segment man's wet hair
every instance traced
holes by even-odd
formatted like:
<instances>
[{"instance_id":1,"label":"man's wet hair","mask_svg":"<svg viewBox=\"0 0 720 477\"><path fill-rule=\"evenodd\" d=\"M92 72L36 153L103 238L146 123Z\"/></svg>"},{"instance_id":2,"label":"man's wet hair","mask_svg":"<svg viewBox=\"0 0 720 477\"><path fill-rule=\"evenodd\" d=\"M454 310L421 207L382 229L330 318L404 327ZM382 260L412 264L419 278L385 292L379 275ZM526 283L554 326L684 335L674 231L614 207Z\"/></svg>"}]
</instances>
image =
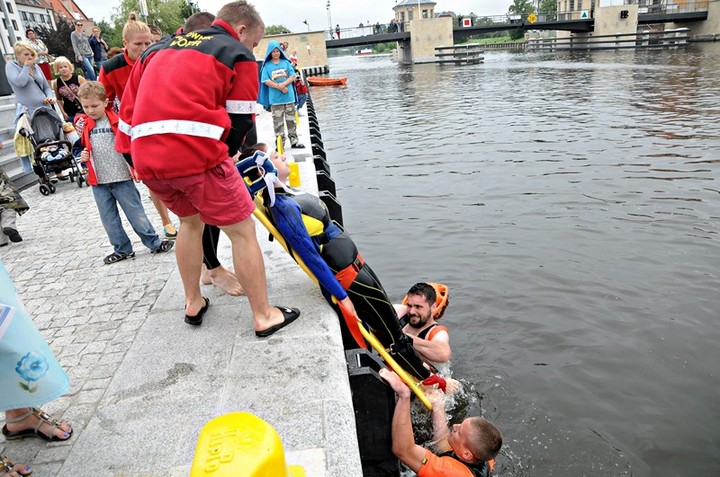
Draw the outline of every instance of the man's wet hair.
<instances>
[{"instance_id":1,"label":"man's wet hair","mask_svg":"<svg viewBox=\"0 0 720 477\"><path fill-rule=\"evenodd\" d=\"M431 305L436 303L437 295L434 287L424 282L419 282L412 286L407 293L408 296L413 295L420 295L424 296L427 302Z\"/></svg>"},{"instance_id":2,"label":"man's wet hair","mask_svg":"<svg viewBox=\"0 0 720 477\"><path fill-rule=\"evenodd\" d=\"M475 458L475 462L486 462L496 457L502 447L503 441L502 435L498 428L485 418L481 417L470 418L472 432L470 437L466 442L468 448Z\"/></svg>"}]
</instances>

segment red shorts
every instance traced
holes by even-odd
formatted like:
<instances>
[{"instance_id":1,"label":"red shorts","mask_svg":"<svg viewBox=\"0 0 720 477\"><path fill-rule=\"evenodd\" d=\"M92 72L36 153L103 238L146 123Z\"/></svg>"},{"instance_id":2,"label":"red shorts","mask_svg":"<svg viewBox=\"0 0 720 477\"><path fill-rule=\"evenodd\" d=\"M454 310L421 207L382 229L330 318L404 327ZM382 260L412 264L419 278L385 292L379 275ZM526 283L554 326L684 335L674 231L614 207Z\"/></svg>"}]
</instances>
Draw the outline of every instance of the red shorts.
<instances>
[{"instance_id":1,"label":"red shorts","mask_svg":"<svg viewBox=\"0 0 720 477\"><path fill-rule=\"evenodd\" d=\"M227 159L213 168L197 175L166 179L149 179L143 181L147 187L155 193L169 209L179 217L186 217L199 214L204 223L221 227L236 224L246 219L253 213L255 206L247 189L231 158Z\"/></svg>"}]
</instances>

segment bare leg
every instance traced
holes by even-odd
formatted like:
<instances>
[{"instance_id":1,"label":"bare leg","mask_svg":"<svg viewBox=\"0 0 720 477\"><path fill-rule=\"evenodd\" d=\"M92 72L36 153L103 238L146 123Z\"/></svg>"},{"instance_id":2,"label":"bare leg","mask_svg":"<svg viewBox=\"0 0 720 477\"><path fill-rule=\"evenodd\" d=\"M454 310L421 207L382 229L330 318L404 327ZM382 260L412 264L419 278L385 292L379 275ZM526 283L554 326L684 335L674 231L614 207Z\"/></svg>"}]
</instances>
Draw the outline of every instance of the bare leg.
<instances>
[{"instance_id":1,"label":"bare leg","mask_svg":"<svg viewBox=\"0 0 720 477\"><path fill-rule=\"evenodd\" d=\"M172 222L170 218L168 209L162 201L157 197L155 195L152 191L148 189L151 199L161 219L162 224L165 228L168 224L172 226Z\"/></svg>"},{"instance_id":2,"label":"bare leg","mask_svg":"<svg viewBox=\"0 0 720 477\"><path fill-rule=\"evenodd\" d=\"M202 261L202 232L204 225L197 214L189 217L180 217L181 225L178 234L175 250L176 259L183 284L185 295L185 315L195 316L205 304L199 285Z\"/></svg>"},{"instance_id":3,"label":"bare leg","mask_svg":"<svg viewBox=\"0 0 720 477\"><path fill-rule=\"evenodd\" d=\"M255 331L262 331L283 322L284 318L282 312L277 308L270 306L267 298L266 277L263 257L255 233L255 226L252 218L247 218L241 222L222 228L231 240L234 269L236 277L244 289L249 301L253 315Z\"/></svg>"},{"instance_id":4,"label":"bare leg","mask_svg":"<svg viewBox=\"0 0 720 477\"><path fill-rule=\"evenodd\" d=\"M210 285L213 283L206 265L203 262L201 273L201 278L200 280L202 285Z\"/></svg>"},{"instance_id":5,"label":"bare leg","mask_svg":"<svg viewBox=\"0 0 720 477\"><path fill-rule=\"evenodd\" d=\"M239 296L243 294L244 290L234 273L221 265L221 266L208 271L207 274L212 284L233 296Z\"/></svg>"}]
</instances>

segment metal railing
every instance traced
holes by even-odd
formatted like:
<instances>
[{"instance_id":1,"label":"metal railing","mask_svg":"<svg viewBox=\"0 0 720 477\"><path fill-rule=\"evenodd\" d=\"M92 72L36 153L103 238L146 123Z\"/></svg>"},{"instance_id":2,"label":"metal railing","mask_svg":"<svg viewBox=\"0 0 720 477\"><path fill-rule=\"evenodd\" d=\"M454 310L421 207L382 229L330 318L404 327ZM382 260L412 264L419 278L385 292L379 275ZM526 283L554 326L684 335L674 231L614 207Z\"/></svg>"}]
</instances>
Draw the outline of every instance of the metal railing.
<instances>
[{"instance_id":1,"label":"metal railing","mask_svg":"<svg viewBox=\"0 0 720 477\"><path fill-rule=\"evenodd\" d=\"M454 20L453 29L460 30L467 27L463 25L463 20L470 18L470 26L473 27L514 24L521 24L526 26L531 23L527 18L531 15L535 17L534 23L539 23L561 21L592 20L594 16L594 9L585 10L559 11L544 12L540 11L524 14L509 13L502 15L480 16L459 16ZM639 4L639 14L661 14L707 12L710 0L694 0L675 4L672 0L664 0L654 4L649 0L625 0L625 4ZM340 39L361 37L380 34L405 32L407 28L408 22L390 22L392 23L365 25L339 29ZM324 32L326 40L338 39L337 33L335 29Z\"/></svg>"},{"instance_id":2,"label":"metal railing","mask_svg":"<svg viewBox=\"0 0 720 477\"><path fill-rule=\"evenodd\" d=\"M338 31L334 29L325 31L325 39L328 40L344 39L349 38L355 38L373 35L404 32L406 27L406 22L395 22L393 23L366 25L356 27L344 28L339 29L339 38L337 33Z\"/></svg>"},{"instance_id":3,"label":"metal railing","mask_svg":"<svg viewBox=\"0 0 720 477\"><path fill-rule=\"evenodd\" d=\"M526 42L526 49L530 51L585 50L606 49L642 48L653 47L673 47L686 45L689 38L689 28L679 28L660 31L644 31L635 33L591 36L556 38L531 39Z\"/></svg>"}]
</instances>

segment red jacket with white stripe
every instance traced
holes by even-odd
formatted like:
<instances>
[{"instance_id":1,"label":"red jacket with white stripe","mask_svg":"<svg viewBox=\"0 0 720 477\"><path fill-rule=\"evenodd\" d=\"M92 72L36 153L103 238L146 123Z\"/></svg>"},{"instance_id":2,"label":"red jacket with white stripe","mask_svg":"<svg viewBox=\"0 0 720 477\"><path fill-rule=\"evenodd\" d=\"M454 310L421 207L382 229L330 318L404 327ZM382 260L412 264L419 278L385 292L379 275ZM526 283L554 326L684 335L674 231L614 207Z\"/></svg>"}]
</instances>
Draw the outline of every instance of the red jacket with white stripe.
<instances>
[{"instance_id":1,"label":"red jacket with white stripe","mask_svg":"<svg viewBox=\"0 0 720 477\"><path fill-rule=\"evenodd\" d=\"M259 85L257 64L251 51L241 43L232 27L222 20L216 20L210 29L179 35L152 46L137 61L132 71L121 101L119 133L116 139L116 150L132 154L134 168L141 179L165 179L200 174L215 167L237 151L253 123Z\"/></svg>"},{"instance_id":2,"label":"red jacket with white stripe","mask_svg":"<svg viewBox=\"0 0 720 477\"><path fill-rule=\"evenodd\" d=\"M75 118L75 126L81 135L81 143L90 153L90 161L85 163L88 169L87 179L88 185L95 186L98 184L94 166L92 151L92 144L90 138L90 133L96 124L95 120L83 113L78 113ZM105 110L111 129L117 138L118 132L118 124L119 120L117 114L109 108ZM129 166L131 176L135 177L134 171Z\"/></svg>"},{"instance_id":3,"label":"red jacket with white stripe","mask_svg":"<svg viewBox=\"0 0 720 477\"><path fill-rule=\"evenodd\" d=\"M98 79L105 87L110 105L112 106L116 97L122 102L125 86L129 78L134 62L127 56L127 50L124 49L122 55L119 54L103 63Z\"/></svg>"}]
</instances>

